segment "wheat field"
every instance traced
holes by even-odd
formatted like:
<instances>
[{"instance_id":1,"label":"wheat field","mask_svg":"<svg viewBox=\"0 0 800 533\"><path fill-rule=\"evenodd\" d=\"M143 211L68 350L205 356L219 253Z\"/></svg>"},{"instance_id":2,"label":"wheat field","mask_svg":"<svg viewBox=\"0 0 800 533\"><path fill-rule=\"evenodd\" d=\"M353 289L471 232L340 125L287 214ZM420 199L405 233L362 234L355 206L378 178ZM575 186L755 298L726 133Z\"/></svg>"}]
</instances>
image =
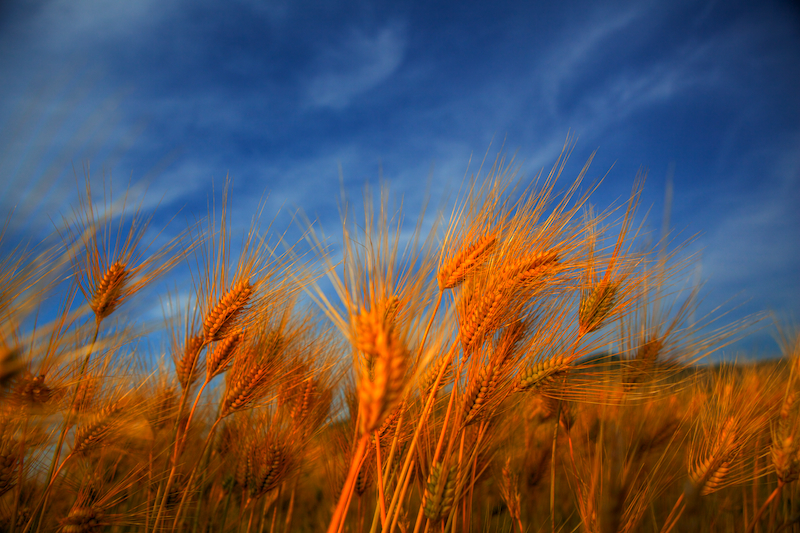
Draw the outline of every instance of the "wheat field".
<instances>
[{"instance_id":1,"label":"wheat field","mask_svg":"<svg viewBox=\"0 0 800 533\"><path fill-rule=\"evenodd\" d=\"M151 220L138 212L113 212L87 184L70 216L56 224L57 246L15 246L4 233L0 268L0 529L14 533L165 532L558 532L799 531L798 478L800 474L800 336L788 327L780 331L784 358L759 364L702 365L706 357L741 337L758 318L729 323L724 315L694 318L700 292L684 288L692 258L681 243L643 238L640 207L643 179L637 177L625 202L600 210L590 202L599 184L585 184L589 161L576 178L562 178L568 148L548 173L522 181L514 160L500 155L465 184L453 210L430 223L405 223L381 192L377 200L368 193L359 217L343 216L341 235L332 241L299 216L304 238L295 244L260 228L259 217L241 240L232 235L225 195L207 217L164 245L153 244ZM144 326L127 310L135 296L156 291L172 311L158 327ZM176 266L190 270L189 284L174 292L160 282ZM161 350L144 341L156 332L166 339Z\"/></svg>"}]
</instances>

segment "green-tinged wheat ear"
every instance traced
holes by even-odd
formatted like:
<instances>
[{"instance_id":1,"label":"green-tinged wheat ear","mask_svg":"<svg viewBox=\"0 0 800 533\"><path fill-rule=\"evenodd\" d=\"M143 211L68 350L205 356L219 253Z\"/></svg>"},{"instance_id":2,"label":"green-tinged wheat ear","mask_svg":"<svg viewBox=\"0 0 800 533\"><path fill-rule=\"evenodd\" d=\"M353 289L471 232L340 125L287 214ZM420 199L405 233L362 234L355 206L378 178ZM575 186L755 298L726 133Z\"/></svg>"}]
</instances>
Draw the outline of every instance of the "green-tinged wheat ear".
<instances>
[{"instance_id":1,"label":"green-tinged wheat ear","mask_svg":"<svg viewBox=\"0 0 800 533\"><path fill-rule=\"evenodd\" d=\"M566 373L570 366L570 359L562 355L541 360L527 367L519 373L514 387L516 391L522 391L531 390L552 383L558 375L562 375Z\"/></svg>"},{"instance_id":2,"label":"green-tinged wheat ear","mask_svg":"<svg viewBox=\"0 0 800 533\"><path fill-rule=\"evenodd\" d=\"M94 312L98 323L110 315L115 311L122 299L125 285L129 275L124 262L116 261L107 268L100 281L97 285L91 299L90 306Z\"/></svg>"},{"instance_id":3,"label":"green-tinged wheat ear","mask_svg":"<svg viewBox=\"0 0 800 533\"><path fill-rule=\"evenodd\" d=\"M249 279L243 279L237 283L222 296L219 300L207 313L203 322L205 343L222 340L236 326L239 319L246 309L253 292L253 287Z\"/></svg>"},{"instance_id":4,"label":"green-tinged wheat ear","mask_svg":"<svg viewBox=\"0 0 800 533\"><path fill-rule=\"evenodd\" d=\"M244 332L237 332L229 335L221 341L216 344L212 349L208 351L206 358L206 380L210 382L214 377L226 371L230 363L233 359L236 353L237 348L241 345L244 338Z\"/></svg>"},{"instance_id":5,"label":"green-tinged wheat ear","mask_svg":"<svg viewBox=\"0 0 800 533\"><path fill-rule=\"evenodd\" d=\"M101 446L109 437L115 428L118 422L118 416L125 406L125 402L119 400L106 407L89 422L77 428L75 434L75 441L72 453L77 456L85 456Z\"/></svg>"},{"instance_id":6,"label":"green-tinged wheat ear","mask_svg":"<svg viewBox=\"0 0 800 533\"><path fill-rule=\"evenodd\" d=\"M457 465L452 465L443 477L443 467L442 463L438 461L432 465L428 478L423 498L423 507L425 516L432 521L437 521L447 518L454 503L457 484Z\"/></svg>"},{"instance_id":7,"label":"green-tinged wheat ear","mask_svg":"<svg viewBox=\"0 0 800 533\"><path fill-rule=\"evenodd\" d=\"M480 238L462 250L440 268L437 277L439 287L442 291L454 288L461 284L471 272L472 272L486 260L493 252L498 240L497 232Z\"/></svg>"},{"instance_id":8,"label":"green-tinged wheat ear","mask_svg":"<svg viewBox=\"0 0 800 533\"><path fill-rule=\"evenodd\" d=\"M189 338L184 347L182 357L176 360L176 373L180 384L183 389L189 388L199 377L198 367L201 351L204 345L204 339L202 335L194 335Z\"/></svg>"},{"instance_id":9,"label":"green-tinged wheat ear","mask_svg":"<svg viewBox=\"0 0 800 533\"><path fill-rule=\"evenodd\" d=\"M618 288L615 284L602 282L589 290L582 291L579 309L579 326L581 334L587 334L599 329L613 308L616 302L616 296Z\"/></svg>"}]
</instances>

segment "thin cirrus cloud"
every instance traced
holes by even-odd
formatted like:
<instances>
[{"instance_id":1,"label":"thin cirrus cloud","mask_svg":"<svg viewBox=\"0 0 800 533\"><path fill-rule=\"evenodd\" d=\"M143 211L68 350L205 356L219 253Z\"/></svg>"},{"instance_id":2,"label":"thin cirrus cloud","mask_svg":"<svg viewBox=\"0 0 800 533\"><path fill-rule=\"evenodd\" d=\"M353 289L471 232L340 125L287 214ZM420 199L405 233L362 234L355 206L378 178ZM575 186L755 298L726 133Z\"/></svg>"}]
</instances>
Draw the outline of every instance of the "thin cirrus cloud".
<instances>
[{"instance_id":1,"label":"thin cirrus cloud","mask_svg":"<svg viewBox=\"0 0 800 533\"><path fill-rule=\"evenodd\" d=\"M725 3L667 2L558 3L465 2L456 11L447 2L347 3L234 1L224 4L175 0L106 4L91 0L43 0L31 5L20 0L0 7L0 74L0 210L22 209L28 198L41 199L29 215L63 213L73 201L75 180L88 164L99 183L101 176L146 197L141 207L168 221L174 211L190 220L201 218L230 175L233 225L239 233L248 229L254 211L263 205L265 222L283 216L275 227L282 230L300 208L328 235L337 235L341 189L358 206L364 185L388 184L411 224L430 196L429 216L442 204L448 212L464 178L476 172L485 155L489 166L500 149L516 155L524 180L551 168L569 132L579 137L563 180L574 177L592 152L597 151L586 182L605 178L593 201L601 207L624 200L639 169L650 169L642 204L651 211L644 229L658 236L666 174L675 168L671 225L678 239L697 234L690 248L700 254L708 310L740 293L749 300L748 311L772 310L782 316L800 313L795 275L800 269L796 206L800 201L800 103L795 96L800 85L800 37L795 8L780 1L739 0ZM30 232L52 224L45 218L19 228ZM757 342L767 347L770 334L762 333Z\"/></svg>"},{"instance_id":2,"label":"thin cirrus cloud","mask_svg":"<svg viewBox=\"0 0 800 533\"><path fill-rule=\"evenodd\" d=\"M338 111L345 109L356 98L387 80L396 72L402 61L405 48L405 39L401 24L393 24L376 30L375 35L368 35L359 30L353 30L338 44L331 50L323 50L316 62L315 71L308 84L307 91L308 102L311 106L331 108Z\"/></svg>"}]
</instances>

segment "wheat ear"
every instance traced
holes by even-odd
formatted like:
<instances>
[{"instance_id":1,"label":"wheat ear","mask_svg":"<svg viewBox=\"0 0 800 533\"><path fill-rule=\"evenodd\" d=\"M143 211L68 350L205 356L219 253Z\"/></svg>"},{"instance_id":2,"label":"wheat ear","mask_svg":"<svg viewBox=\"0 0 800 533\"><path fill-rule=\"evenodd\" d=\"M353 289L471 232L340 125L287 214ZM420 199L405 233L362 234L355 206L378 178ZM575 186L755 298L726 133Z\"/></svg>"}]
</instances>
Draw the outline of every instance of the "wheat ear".
<instances>
[{"instance_id":1,"label":"wheat ear","mask_svg":"<svg viewBox=\"0 0 800 533\"><path fill-rule=\"evenodd\" d=\"M243 279L231 287L207 313L203 322L205 343L222 340L236 325L238 320L244 312L253 293L253 287L249 279Z\"/></svg>"},{"instance_id":2,"label":"wheat ear","mask_svg":"<svg viewBox=\"0 0 800 533\"><path fill-rule=\"evenodd\" d=\"M244 338L244 332L237 332L229 335L224 339L216 344L208 353L206 359L206 381L209 382L216 376L226 371L230 363L233 359L236 353L237 348L241 345Z\"/></svg>"},{"instance_id":3,"label":"wheat ear","mask_svg":"<svg viewBox=\"0 0 800 533\"><path fill-rule=\"evenodd\" d=\"M357 340L357 344L373 362L371 376L369 372L363 372L358 385L360 429L362 435L368 435L379 428L385 418L401 395L404 386L408 361L407 349L397 335L391 323L378 316L374 311L367 314L362 314L362 332L366 338Z\"/></svg>"},{"instance_id":4,"label":"wheat ear","mask_svg":"<svg viewBox=\"0 0 800 533\"><path fill-rule=\"evenodd\" d=\"M442 463L438 461L431 466L431 470L428 477L422 503L425 516L430 520L434 522L442 520L449 515L454 503L457 484L457 465L451 465L445 474Z\"/></svg>"},{"instance_id":5,"label":"wheat ear","mask_svg":"<svg viewBox=\"0 0 800 533\"><path fill-rule=\"evenodd\" d=\"M483 409L489 400L497 385L498 373L499 367L489 365L481 369L474 380L469 385L463 399L462 408L462 424L465 426L471 424L477 420L482 413Z\"/></svg>"},{"instance_id":6,"label":"wheat ear","mask_svg":"<svg viewBox=\"0 0 800 533\"><path fill-rule=\"evenodd\" d=\"M514 388L517 391L523 391L532 390L551 383L555 380L557 376L562 375L567 372L570 366L570 359L564 355L560 355L539 361L527 367L518 374Z\"/></svg>"},{"instance_id":7,"label":"wheat ear","mask_svg":"<svg viewBox=\"0 0 800 533\"><path fill-rule=\"evenodd\" d=\"M116 401L104 409L94 417L91 421L84 425L77 428L75 434L75 441L71 455L80 456L85 456L101 446L108 438L119 422L118 416L124 406L124 402L120 401Z\"/></svg>"},{"instance_id":8,"label":"wheat ear","mask_svg":"<svg viewBox=\"0 0 800 533\"><path fill-rule=\"evenodd\" d=\"M701 460L697 461L689 474L696 490L702 495L707 495L721 488L726 476L730 470L731 462L735 449L736 440L738 435L735 426L736 421L734 417L729 417L721 427L715 444L711 451Z\"/></svg>"},{"instance_id":9,"label":"wheat ear","mask_svg":"<svg viewBox=\"0 0 800 533\"><path fill-rule=\"evenodd\" d=\"M176 361L176 373L180 384L183 389L187 389L199 378L198 367L199 357L202 349L205 343L203 336L196 335L189 338L184 347L182 357Z\"/></svg>"},{"instance_id":10,"label":"wheat ear","mask_svg":"<svg viewBox=\"0 0 800 533\"><path fill-rule=\"evenodd\" d=\"M96 287L91 299L90 306L95 313L98 324L105 318L112 314L121 302L125 285L129 274L124 263L120 261L116 261L108 267Z\"/></svg>"},{"instance_id":11,"label":"wheat ear","mask_svg":"<svg viewBox=\"0 0 800 533\"><path fill-rule=\"evenodd\" d=\"M472 272L486 260L493 252L498 241L498 236L496 232L482 237L463 249L451 259L440 267L437 277L438 284L441 291L454 288L461 284L471 272Z\"/></svg>"},{"instance_id":12,"label":"wheat ear","mask_svg":"<svg viewBox=\"0 0 800 533\"><path fill-rule=\"evenodd\" d=\"M617 285L610 283L600 282L597 286L582 292L578 318L579 318L579 335L581 336L597 330L602 326L604 320L606 319L616 303Z\"/></svg>"}]
</instances>

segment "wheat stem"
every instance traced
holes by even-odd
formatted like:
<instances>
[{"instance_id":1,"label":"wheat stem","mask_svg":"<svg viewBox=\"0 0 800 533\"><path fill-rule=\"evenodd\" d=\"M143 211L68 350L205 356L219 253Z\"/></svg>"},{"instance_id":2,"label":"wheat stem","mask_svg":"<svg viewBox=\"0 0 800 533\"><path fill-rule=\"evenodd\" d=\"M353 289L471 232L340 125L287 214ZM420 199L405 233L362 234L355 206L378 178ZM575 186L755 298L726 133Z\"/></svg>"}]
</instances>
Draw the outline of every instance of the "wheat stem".
<instances>
[{"instance_id":1,"label":"wheat stem","mask_svg":"<svg viewBox=\"0 0 800 533\"><path fill-rule=\"evenodd\" d=\"M185 488L174 519L172 530L176 529L179 523L181 516L183 507L191 491L193 482L197 472L199 464L203 464L203 471L207 463L210 450L209 446L218 424L224 418L219 415L211 427L201 450L201 461L192 468L190 476Z\"/></svg>"},{"instance_id":2,"label":"wheat stem","mask_svg":"<svg viewBox=\"0 0 800 533\"><path fill-rule=\"evenodd\" d=\"M380 447L381 447L380 440L380 431L375 429L374 435L376 451L377 475L378 495L381 518L381 523L382 527L385 527L386 519L386 508L383 481L383 472Z\"/></svg>"},{"instance_id":3,"label":"wheat stem","mask_svg":"<svg viewBox=\"0 0 800 533\"><path fill-rule=\"evenodd\" d=\"M682 514L685 508L685 504L682 504L686 493L681 493L681 494L675 503L672 509L660 531L660 533L669 533L673 528Z\"/></svg>"},{"instance_id":4,"label":"wheat stem","mask_svg":"<svg viewBox=\"0 0 800 533\"><path fill-rule=\"evenodd\" d=\"M553 435L551 457L551 470L550 505L551 531L555 533L556 529L555 514L555 491L556 487L555 474L556 450L557 446L557 439L561 410L561 400L559 400L557 407L554 431Z\"/></svg>"},{"instance_id":5,"label":"wheat stem","mask_svg":"<svg viewBox=\"0 0 800 533\"><path fill-rule=\"evenodd\" d=\"M422 340L420 344L419 353L421 357L427 337L432 326L440 305L442 301L444 292L440 289L437 299L433 312L428 323L424 332Z\"/></svg>"},{"instance_id":6,"label":"wheat stem","mask_svg":"<svg viewBox=\"0 0 800 533\"><path fill-rule=\"evenodd\" d=\"M12 515L11 516L15 518L11 520L9 533L14 533L16 526L16 517L18 512L24 478L25 452L25 443L27 438L28 422L28 418L26 417L24 422L21 440L19 446L19 467L17 486L15 492Z\"/></svg>"},{"instance_id":7,"label":"wheat stem","mask_svg":"<svg viewBox=\"0 0 800 533\"><path fill-rule=\"evenodd\" d=\"M336 508L327 529L327 533L336 533L340 530L345 518L350 497L353 491L355 480L361 465L361 461L364 455L369 439L369 435L365 434L360 437L354 454L351 459L350 468Z\"/></svg>"},{"instance_id":8,"label":"wheat stem","mask_svg":"<svg viewBox=\"0 0 800 533\"><path fill-rule=\"evenodd\" d=\"M778 480L778 485L773 491L760 508L747 528L746 533L751 533L755 528L761 517L766 510L769 505L775 498L779 496L782 491L785 484L782 480Z\"/></svg>"},{"instance_id":9,"label":"wheat stem","mask_svg":"<svg viewBox=\"0 0 800 533\"><path fill-rule=\"evenodd\" d=\"M418 440L422 429L432 408L435 398L435 392L448 366L443 364L432 389L428 396L425 406L416 425L415 432L408 450L406 454L406 459L397 482L398 486L403 486L400 491L395 490L387 515L387 522L391 517L392 520L389 532L393 531L399 517L399 504L405 495L410 478L409 474L415 453ZM456 346L455 342L446 356L449 358L453 357Z\"/></svg>"},{"instance_id":10,"label":"wheat stem","mask_svg":"<svg viewBox=\"0 0 800 533\"><path fill-rule=\"evenodd\" d=\"M71 418L80 390L80 386L76 386L70 403L70 407L65 416L64 424L61 430L48 473L46 480L47 486L39 504L37 504L42 506L37 521L37 526L36 531L39 531L46 507L49 489L53 482L54 477L58 474L55 469L59 459L61 450L71 423ZM82 363L78 376L78 385L81 383L94 349L98 336L102 319L95 321L95 330L86 355ZM32 523L30 521L23 532L24 533ZM37 511L35 509L32 514L35 515Z\"/></svg>"}]
</instances>

